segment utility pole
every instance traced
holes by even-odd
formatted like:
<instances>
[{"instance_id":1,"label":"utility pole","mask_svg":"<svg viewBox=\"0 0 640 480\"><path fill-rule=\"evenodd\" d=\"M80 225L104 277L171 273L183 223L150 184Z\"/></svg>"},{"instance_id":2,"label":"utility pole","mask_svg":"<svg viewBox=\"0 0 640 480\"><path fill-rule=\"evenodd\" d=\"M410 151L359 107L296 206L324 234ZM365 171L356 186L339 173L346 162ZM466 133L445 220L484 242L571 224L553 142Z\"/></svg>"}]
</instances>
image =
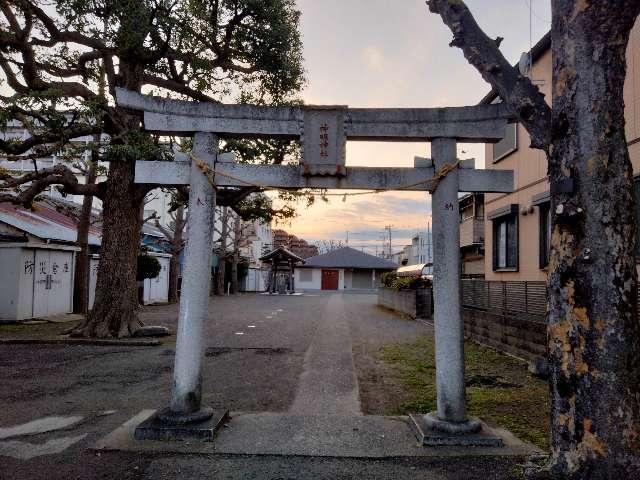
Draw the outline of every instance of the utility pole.
<instances>
[{"instance_id":1,"label":"utility pole","mask_svg":"<svg viewBox=\"0 0 640 480\"><path fill-rule=\"evenodd\" d=\"M347 229L346 234L346 246L350 245L349 244L349 232Z\"/></svg>"},{"instance_id":2,"label":"utility pole","mask_svg":"<svg viewBox=\"0 0 640 480\"><path fill-rule=\"evenodd\" d=\"M392 230L393 226L391 225L387 225L389 226L385 226L385 229L388 234L388 258L391 259L392 257Z\"/></svg>"}]
</instances>

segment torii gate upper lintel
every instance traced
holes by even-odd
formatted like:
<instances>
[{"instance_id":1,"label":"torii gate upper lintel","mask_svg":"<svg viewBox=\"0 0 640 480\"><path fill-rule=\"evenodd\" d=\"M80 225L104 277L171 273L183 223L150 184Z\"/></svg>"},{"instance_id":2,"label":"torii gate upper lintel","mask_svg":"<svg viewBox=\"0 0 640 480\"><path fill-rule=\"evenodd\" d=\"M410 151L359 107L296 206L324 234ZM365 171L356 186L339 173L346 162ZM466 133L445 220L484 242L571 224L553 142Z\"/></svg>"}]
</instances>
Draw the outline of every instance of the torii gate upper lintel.
<instances>
[{"instance_id":1,"label":"torii gate upper lintel","mask_svg":"<svg viewBox=\"0 0 640 480\"><path fill-rule=\"evenodd\" d=\"M457 161L456 142L494 143L503 138L506 124L513 119L501 104L446 108L402 109L351 109L343 106L275 107L188 102L151 97L117 88L116 98L119 105L144 111L144 126L148 131L194 136L193 158L177 155L176 162L136 162L136 182L167 185L190 185L188 235L179 318L171 406L159 414L158 435L140 426L141 438L167 438L166 425L199 422L211 417L211 412L201 407L201 368L203 353L203 325L207 314L210 273L208 258L212 251L215 190L197 163L196 158L215 173L215 185L240 187L250 185L291 189L312 188L431 191L432 197L434 270L434 309L437 397L437 411L413 418L413 425L423 444L453 444L450 435L478 432L482 423L467 416L465 400L463 326L460 310L460 273L458 192L512 192L514 172L502 170L475 170L472 161ZM302 142L303 159L300 166L250 165L236 163L227 155L217 155L219 137L265 137L298 138ZM345 167L346 140L407 141L431 141L431 159L416 158L413 168ZM495 438L475 434L476 444L495 445L500 442ZM466 445L474 443L467 438L459 443ZM202 439L201 424L195 430ZM181 428L182 435L190 429Z\"/></svg>"}]
</instances>

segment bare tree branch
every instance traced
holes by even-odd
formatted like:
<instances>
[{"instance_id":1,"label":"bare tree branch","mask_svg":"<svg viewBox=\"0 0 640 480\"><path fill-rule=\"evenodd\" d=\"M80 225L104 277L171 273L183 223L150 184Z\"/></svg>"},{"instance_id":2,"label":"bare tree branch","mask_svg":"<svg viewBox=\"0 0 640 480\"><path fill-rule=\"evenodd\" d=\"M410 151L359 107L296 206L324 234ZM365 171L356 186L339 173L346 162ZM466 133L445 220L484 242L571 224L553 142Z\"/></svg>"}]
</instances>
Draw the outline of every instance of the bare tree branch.
<instances>
[{"instance_id":1,"label":"bare tree branch","mask_svg":"<svg viewBox=\"0 0 640 480\"><path fill-rule=\"evenodd\" d=\"M50 130L40 134L32 136L22 141L0 139L0 151L8 155L20 155L39 145L48 144L64 144L66 140L84 136L96 134L101 132L101 127L96 125L80 125L75 127L70 127L64 130L64 132Z\"/></svg>"},{"instance_id":2,"label":"bare tree branch","mask_svg":"<svg viewBox=\"0 0 640 480\"><path fill-rule=\"evenodd\" d=\"M0 193L0 202L8 202L30 206L35 197L51 185L62 185L64 193L82 195L93 195L102 199L103 189L103 184L80 184L74 172L62 164L59 164L51 168L27 173L19 177L13 177L7 174L0 174L0 179L4 183L0 183L0 192L5 192L12 189L16 191L15 193ZM22 185L28 185L24 190L18 190Z\"/></svg>"},{"instance_id":3,"label":"bare tree branch","mask_svg":"<svg viewBox=\"0 0 640 480\"><path fill-rule=\"evenodd\" d=\"M543 95L531 81L525 77L505 59L499 49L500 39L493 40L486 35L478 25L465 3L461 0L427 0L430 11L439 14L454 36L451 45L462 49L465 57L479 72L486 81L491 84L505 103L525 127L531 136L531 147L547 151L550 142L551 122L551 110L545 101Z\"/></svg>"}]
</instances>

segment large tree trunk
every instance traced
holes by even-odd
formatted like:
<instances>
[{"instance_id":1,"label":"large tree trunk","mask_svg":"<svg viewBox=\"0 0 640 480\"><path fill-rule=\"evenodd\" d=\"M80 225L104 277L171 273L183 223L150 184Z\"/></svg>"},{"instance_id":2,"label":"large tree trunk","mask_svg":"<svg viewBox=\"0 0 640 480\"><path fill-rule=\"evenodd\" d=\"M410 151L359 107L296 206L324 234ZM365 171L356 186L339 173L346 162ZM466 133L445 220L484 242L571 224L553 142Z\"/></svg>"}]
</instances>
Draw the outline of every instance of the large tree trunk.
<instances>
[{"instance_id":1,"label":"large tree trunk","mask_svg":"<svg viewBox=\"0 0 640 480\"><path fill-rule=\"evenodd\" d=\"M170 303L174 303L178 302L179 259L183 246L183 232L185 224L184 207L180 205L176 210L174 222L174 230L171 242L172 255L170 260L169 287L168 297Z\"/></svg>"},{"instance_id":2,"label":"large tree trunk","mask_svg":"<svg viewBox=\"0 0 640 480\"><path fill-rule=\"evenodd\" d=\"M232 265L231 280L231 287L232 293L236 294L239 293L239 286L238 269L240 258L240 254L239 247L241 236L241 219L239 215L237 215L234 221L234 230L233 253Z\"/></svg>"},{"instance_id":3,"label":"large tree trunk","mask_svg":"<svg viewBox=\"0 0 640 480\"><path fill-rule=\"evenodd\" d=\"M138 320L138 307L136 273L141 228L140 211L144 196L133 182L133 167L131 163L111 161L103 207L103 232L94 305L85 322L75 330L73 334L94 337L128 337L143 324Z\"/></svg>"},{"instance_id":4,"label":"large tree trunk","mask_svg":"<svg viewBox=\"0 0 640 480\"><path fill-rule=\"evenodd\" d=\"M632 190L633 175L625 138L623 92L626 63L625 54L629 33L638 12L638 2L553 0L553 117L549 167L552 196L553 231L549 281L550 297L548 316L549 355L551 368L552 448L551 472L554 477L584 479L633 478L638 475L640 393L640 331L636 310L636 270L634 252L635 223Z\"/></svg>"},{"instance_id":5,"label":"large tree trunk","mask_svg":"<svg viewBox=\"0 0 640 480\"><path fill-rule=\"evenodd\" d=\"M221 220L222 224L221 227L220 250L218 257L218 267L216 283L216 294L221 295L225 294L226 259L226 255L228 231L228 207L223 207L222 211Z\"/></svg>"},{"instance_id":6,"label":"large tree trunk","mask_svg":"<svg viewBox=\"0 0 640 480\"><path fill-rule=\"evenodd\" d=\"M93 203L93 196L87 195L83 197L83 202L77 230L77 240L76 245L81 249L77 253L77 257L74 275L74 313L82 314L86 316L88 313L90 264L88 242L88 238L91 221L91 214ZM98 159L98 143L101 137L97 135L97 142L94 136L94 145L91 152L91 159L89 163L86 179L86 184L93 184L96 182Z\"/></svg>"}]
</instances>

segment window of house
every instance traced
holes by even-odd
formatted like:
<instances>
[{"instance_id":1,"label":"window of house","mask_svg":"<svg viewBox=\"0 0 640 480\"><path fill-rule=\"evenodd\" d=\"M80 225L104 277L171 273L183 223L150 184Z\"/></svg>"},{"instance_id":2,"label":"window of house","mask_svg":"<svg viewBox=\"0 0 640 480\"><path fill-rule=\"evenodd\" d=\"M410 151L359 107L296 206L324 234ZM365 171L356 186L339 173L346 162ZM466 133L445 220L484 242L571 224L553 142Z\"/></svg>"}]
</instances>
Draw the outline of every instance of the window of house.
<instances>
[{"instance_id":1,"label":"window of house","mask_svg":"<svg viewBox=\"0 0 640 480\"><path fill-rule=\"evenodd\" d=\"M518 270L518 204L512 204L491 213L489 217L493 224L493 271L506 270Z\"/></svg>"},{"instance_id":2,"label":"window of house","mask_svg":"<svg viewBox=\"0 0 640 480\"><path fill-rule=\"evenodd\" d=\"M550 202L546 202L539 205L539 236L540 234L539 243L539 264L541 269L546 268L549 264L551 240L551 234L552 230L551 225L551 221Z\"/></svg>"},{"instance_id":3,"label":"window of house","mask_svg":"<svg viewBox=\"0 0 640 480\"><path fill-rule=\"evenodd\" d=\"M313 275L312 277L313 271L310 269L300 269L300 281L303 282L311 282L313 279Z\"/></svg>"}]
</instances>

